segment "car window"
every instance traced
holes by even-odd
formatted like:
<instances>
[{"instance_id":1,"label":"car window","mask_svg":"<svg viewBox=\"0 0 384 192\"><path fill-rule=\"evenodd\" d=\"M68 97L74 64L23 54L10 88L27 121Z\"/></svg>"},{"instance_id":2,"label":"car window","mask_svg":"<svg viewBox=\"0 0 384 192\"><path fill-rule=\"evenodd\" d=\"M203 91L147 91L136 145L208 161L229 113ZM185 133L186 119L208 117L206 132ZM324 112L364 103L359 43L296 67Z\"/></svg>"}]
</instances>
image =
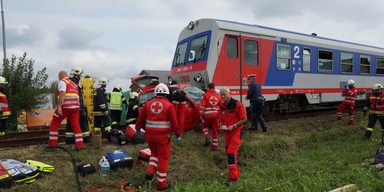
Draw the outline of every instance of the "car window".
<instances>
[{"instance_id":1,"label":"car window","mask_svg":"<svg viewBox=\"0 0 384 192\"><path fill-rule=\"evenodd\" d=\"M190 85L185 88L184 87L184 91L188 92L187 93L187 96L197 104L199 104L202 96L204 93L204 91L203 91L197 87L192 85Z\"/></svg>"},{"instance_id":2,"label":"car window","mask_svg":"<svg viewBox=\"0 0 384 192\"><path fill-rule=\"evenodd\" d=\"M145 103L151 100L155 97L154 92L155 91L149 91L147 92L146 92L142 94L139 95L138 107L143 107Z\"/></svg>"}]
</instances>

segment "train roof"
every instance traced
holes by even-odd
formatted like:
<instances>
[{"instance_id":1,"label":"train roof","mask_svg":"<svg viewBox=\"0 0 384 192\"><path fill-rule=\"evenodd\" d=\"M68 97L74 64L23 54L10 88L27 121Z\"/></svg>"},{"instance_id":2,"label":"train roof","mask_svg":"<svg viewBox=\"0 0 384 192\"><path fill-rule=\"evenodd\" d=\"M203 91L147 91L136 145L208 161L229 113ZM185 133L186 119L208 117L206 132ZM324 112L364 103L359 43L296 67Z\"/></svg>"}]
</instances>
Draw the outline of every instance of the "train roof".
<instances>
[{"instance_id":1,"label":"train roof","mask_svg":"<svg viewBox=\"0 0 384 192\"><path fill-rule=\"evenodd\" d=\"M375 52L379 55L384 55L384 48L372 46L356 43L339 40L323 37L307 34L285 30L253 24L249 24L238 22L216 19L204 18L195 21L197 31L205 31L209 28L212 30L224 30L229 32L229 33L233 32L235 34L248 34L257 35L262 37L279 41L285 37L288 43L296 43L301 44L308 45L312 44L318 46L322 46L328 48L340 47L346 48L352 51L353 49L369 53ZM179 41L181 41L189 35L189 30L187 25L179 35ZM202 29L198 29L199 27L199 23L203 25Z\"/></svg>"}]
</instances>

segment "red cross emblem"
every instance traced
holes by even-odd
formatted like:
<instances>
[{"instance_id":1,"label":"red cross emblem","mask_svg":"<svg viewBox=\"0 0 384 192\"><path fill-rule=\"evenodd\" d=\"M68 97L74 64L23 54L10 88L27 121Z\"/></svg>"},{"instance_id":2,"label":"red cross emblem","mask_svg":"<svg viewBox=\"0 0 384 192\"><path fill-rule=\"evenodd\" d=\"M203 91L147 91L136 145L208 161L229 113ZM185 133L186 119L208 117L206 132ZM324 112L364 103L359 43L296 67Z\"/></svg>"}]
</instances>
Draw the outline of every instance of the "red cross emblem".
<instances>
[{"instance_id":1,"label":"red cross emblem","mask_svg":"<svg viewBox=\"0 0 384 192\"><path fill-rule=\"evenodd\" d=\"M152 103L150 107L152 112L156 114L159 114L163 109L163 104L161 102L155 101L157 102Z\"/></svg>"},{"instance_id":2,"label":"red cross emblem","mask_svg":"<svg viewBox=\"0 0 384 192\"><path fill-rule=\"evenodd\" d=\"M210 104L215 106L216 104L217 106L218 100L216 97L212 96L211 96L209 100L209 102Z\"/></svg>"}]
</instances>

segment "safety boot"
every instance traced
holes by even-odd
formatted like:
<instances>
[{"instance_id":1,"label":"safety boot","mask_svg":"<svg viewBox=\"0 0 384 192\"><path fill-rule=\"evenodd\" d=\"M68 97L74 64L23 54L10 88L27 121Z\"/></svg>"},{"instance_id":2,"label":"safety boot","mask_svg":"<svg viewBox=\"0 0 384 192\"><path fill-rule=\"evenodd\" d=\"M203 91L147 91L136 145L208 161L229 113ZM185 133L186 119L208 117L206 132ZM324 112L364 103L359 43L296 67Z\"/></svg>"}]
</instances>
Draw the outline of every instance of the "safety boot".
<instances>
[{"instance_id":1,"label":"safety boot","mask_svg":"<svg viewBox=\"0 0 384 192\"><path fill-rule=\"evenodd\" d=\"M149 173L151 172L146 172L145 176L147 180L152 180L153 178L153 174Z\"/></svg>"},{"instance_id":2,"label":"safety boot","mask_svg":"<svg viewBox=\"0 0 384 192\"><path fill-rule=\"evenodd\" d=\"M206 142L205 142L204 146L208 146L211 142L210 137L208 137L207 139L206 137Z\"/></svg>"},{"instance_id":3,"label":"safety boot","mask_svg":"<svg viewBox=\"0 0 384 192\"><path fill-rule=\"evenodd\" d=\"M235 184L238 182L232 179L228 179L225 183L227 185Z\"/></svg>"},{"instance_id":4,"label":"safety boot","mask_svg":"<svg viewBox=\"0 0 384 192\"><path fill-rule=\"evenodd\" d=\"M72 148L71 151L82 151L84 149L82 148Z\"/></svg>"},{"instance_id":5,"label":"safety boot","mask_svg":"<svg viewBox=\"0 0 384 192\"><path fill-rule=\"evenodd\" d=\"M161 191L166 190L171 188L171 186L170 182L167 181L167 183L166 187L161 189L157 188L158 191Z\"/></svg>"},{"instance_id":6,"label":"safety boot","mask_svg":"<svg viewBox=\"0 0 384 192\"><path fill-rule=\"evenodd\" d=\"M44 144L43 147L47 149L54 150L56 150L56 147L51 146L47 144Z\"/></svg>"},{"instance_id":7,"label":"safety boot","mask_svg":"<svg viewBox=\"0 0 384 192\"><path fill-rule=\"evenodd\" d=\"M267 132L267 126L263 127L262 126L263 132Z\"/></svg>"}]
</instances>

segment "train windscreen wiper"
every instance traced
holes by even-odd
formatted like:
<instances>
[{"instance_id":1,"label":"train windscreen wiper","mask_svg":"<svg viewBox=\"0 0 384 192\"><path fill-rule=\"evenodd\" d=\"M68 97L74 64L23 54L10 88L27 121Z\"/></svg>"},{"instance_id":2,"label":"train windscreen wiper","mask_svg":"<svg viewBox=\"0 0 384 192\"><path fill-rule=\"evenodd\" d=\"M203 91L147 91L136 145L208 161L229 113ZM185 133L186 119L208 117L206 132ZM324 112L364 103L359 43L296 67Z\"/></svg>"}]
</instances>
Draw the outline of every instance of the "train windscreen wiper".
<instances>
[{"instance_id":1,"label":"train windscreen wiper","mask_svg":"<svg viewBox=\"0 0 384 192\"><path fill-rule=\"evenodd\" d=\"M200 60L200 59L204 58L206 48L205 45L205 39L202 44L199 48L197 52L196 51L196 56L193 61L195 64L196 60ZM197 57L199 54L201 50L201 53L199 57Z\"/></svg>"}]
</instances>

